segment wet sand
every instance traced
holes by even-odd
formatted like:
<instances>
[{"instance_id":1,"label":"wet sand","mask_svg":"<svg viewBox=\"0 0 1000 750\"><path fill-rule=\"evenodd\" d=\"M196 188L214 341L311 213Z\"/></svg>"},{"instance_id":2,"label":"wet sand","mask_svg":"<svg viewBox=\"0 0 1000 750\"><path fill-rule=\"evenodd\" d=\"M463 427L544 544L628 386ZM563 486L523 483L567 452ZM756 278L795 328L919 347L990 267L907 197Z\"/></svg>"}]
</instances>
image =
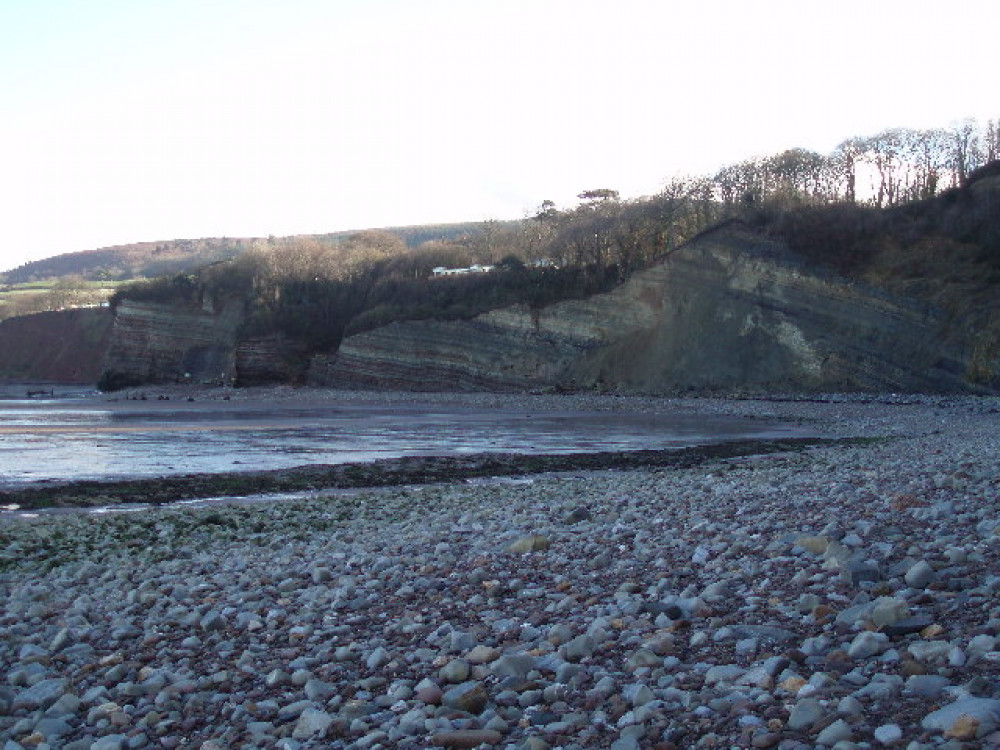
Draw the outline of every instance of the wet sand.
<instances>
[{"instance_id":1,"label":"wet sand","mask_svg":"<svg viewBox=\"0 0 1000 750\"><path fill-rule=\"evenodd\" d=\"M103 493L94 482L119 485L104 495L131 499L136 493L153 495L153 502L204 496L214 484L223 494L300 490L304 487L370 486L395 482L409 483L481 475L493 471L503 474L570 469L585 466L629 466L665 460L652 457L656 452L721 443L802 438L816 434L811 428L768 419L706 412L693 403L661 399L629 399L593 396L490 396L483 394L380 394L279 388L238 390L210 389L167 389L63 400L0 401L0 491L33 491L36 498L48 494L64 505ZM594 454L594 459L556 458L569 454ZM54 488L76 485L60 498ZM360 469L336 469L343 465L359 465Z\"/></svg>"},{"instance_id":2,"label":"wet sand","mask_svg":"<svg viewBox=\"0 0 1000 750\"><path fill-rule=\"evenodd\" d=\"M558 472L666 468L688 468L710 460L796 451L833 442L851 442L817 438L789 438L733 441L675 449L562 454L478 454L466 456L414 457L349 464L304 466L284 470L213 473L125 480L56 482L0 491L0 520L6 512L34 510L45 508L83 508L123 505L154 505L196 499L227 497L233 501L265 494L317 492L324 490L441 483L488 477L506 477Z\"/></svg>"}]
</instances>

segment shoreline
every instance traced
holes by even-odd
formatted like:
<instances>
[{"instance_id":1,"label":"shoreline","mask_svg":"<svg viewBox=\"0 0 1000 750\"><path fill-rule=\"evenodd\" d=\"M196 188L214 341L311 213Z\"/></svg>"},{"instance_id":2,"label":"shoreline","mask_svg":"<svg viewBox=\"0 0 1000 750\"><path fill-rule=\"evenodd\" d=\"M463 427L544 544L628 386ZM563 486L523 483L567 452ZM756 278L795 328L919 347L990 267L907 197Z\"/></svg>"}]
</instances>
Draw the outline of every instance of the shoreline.
<instances>
[{"instance_id":1,"label":"shoreline","mask_svg":"<svg viewBox=\"0 0 1000 750\"><path fill-rule=\"evenodd\" d=\"M158 505L189 500L444 482L569 471L651 469L669 467L685 468L718 458L803 450L829 442L850 442L916 435L926 427L926 420L916 420L915 427L900 430L871 419L870 411L884 409L891 411L957 409L986 414L1000 412L1000 399L987 397L898 394L829 394L750 396L740 398L635 396L588 393L553 394L471 393L418 393L398 391L349 391L304 387L279 386L238 389L220 387L184 385L131 389L111 394L95 393L72 399L95 409L109 402L128 407L142 403L141 408L179 408L196 414L200 406L226 404L226 408L254 408L262 404L298 410L329 404L392 406L456 405L483 410L562 411L717 415L808 428L805 437L781 436L715 440L688 447L621 451L551 453L501 452L461 455L426 455L332 464L313 464L262 470L251 469L65 481L46 480L0 488L0 519L16 512L50 508L90 508L128 504Z\"/></svg>"},{"instance_id":2,"label":"shoreline","mask_svg":"<svg viewBox=\"0 0 1000 750\"><path fill-rule=\"evenodd\" d=\"M626 470L665 468L688 468L713 460L800 451L823 445L854 442L858 439L809 438L805 437L724 441L676 449L554 454L488 453L460 456L426 456L385 459L361 463L307 465L288 469L191 474L138 479L49 482L0 492L0 520L8 513L53 508L63 509L105 507L123 504L162 505L191 500L221 497L251 497L255 495L457 482L473 479L520 476L575 471Z\"/></svg>"}]
</instances>

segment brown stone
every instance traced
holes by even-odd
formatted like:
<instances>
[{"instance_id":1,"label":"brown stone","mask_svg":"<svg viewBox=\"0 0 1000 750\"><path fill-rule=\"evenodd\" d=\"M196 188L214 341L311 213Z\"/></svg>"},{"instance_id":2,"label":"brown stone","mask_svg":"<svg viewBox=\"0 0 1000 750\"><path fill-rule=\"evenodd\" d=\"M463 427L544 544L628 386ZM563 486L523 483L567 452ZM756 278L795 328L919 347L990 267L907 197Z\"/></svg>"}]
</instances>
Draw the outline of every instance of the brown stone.
<instances>
[{"instance_id":1,"label":"brown stone","mask_svg":"<svg viewBox=\"0 0 1000 750\"><path fill-rule=\"evenodd\" d=\"M416 692L415 697L420 701L429 705L439 705L441 701L443 693L442 689L437 686L428 686L422 688Z\"/></svg>"},{"instance_id":2,"label":"brown stone","mask_svg":"<svg viewBox=\"0 0 1000 750\"><path fill-rule=\"evenodd\" d=\"M926 668L920 663L910 659L905 659L900 662L900 672L903 677L926 674Z\"/></svg>"},{"instance_id":3,"label":"brown stone","mask_svg":"<svg viewBox=\"0 0 1000 750\"><path fill-rule=\"evenodd\" d=\"M841 648L837 648L828 652L825 659L829 662L848 662L851 660L846 650Z\"/></svg>"},{"instance_id":4,"label":"brown stone","mask_svg":"<svg viewBox=\"0 0 1000 750\"><path fill-rule=\"evenodd\" d=\"M909 493L898 494L891 502L891 505L894 510L903 511L911 508L924 507L928 504L926 501Z\"/></svg>"},{"instance_id":5,"label":"brown stone","mask_svg":"<svg viewBox=\"0 0 1000 750\"><path fill-rule=\"evenodd\" d=\"M451 692L445 695L445 703L450 706L471 714L480 714L485 708L488 702L489 698L487 691L481 684L476 684L470 688Z\"/></svg>"},{"instance_id":6,"label":"brown stone","mask_svg":"<svg viewBox=\"0 0 1000 750\"><path fill-rule=\"evenodd\" d=\"M675 642L673 637L668 633L664 633L656 636L647 642L646 647L655 654L662 656L669 654L673 651Z\"/></svg>"},{"instance_id":7,"label":"brown stone","mask_svg":"<svg viewBox=\"0 0 1000 750\"><path fill-rule=\"evenodd\" d=\"M813 608L812 615L817 621L825 621L835 614L836 611L828 605L824 604L820 604Z\"/></svg>"},{"instance_id":8,"label":"brown stone","mask_svg":"<svg viewBox=\"0 0 1000 750\"><path fill-rule=\"evenodd\" d=\"M968 714L962 714L956 720L952 726L943 733L945 737L962 741L976 739L980 726L980 720Z\"/></svg>"},{"instance_id":9,"label":"brown stone","mask_svg":"<svg viewBox=\"0 0 1000 750\"><path fill-rule=\"evenodd\" d=\"M780 683L779 687L789 693L793 695L797 694L800 689L808 682L801 677L795 676L797 677L790 677Z\"/></svg>"},{"instance_id":10,"label":"brown stone","mask_svg":"<svg viewBox=\"0 0 1000 750\"><path fill-rule=\"evenodd\" d=\"M944 627L937 623L934 623L922 629L920 632L921 638L928 639L935 638L943 634L945 631Z\"/></svg>"},{"instance_id":11,"label":"brown stone","mask_svg":"<svg viewBox=\"0 0 1000 750\"><path fill-rule=\"evenodd\" d=\"M852 667L852 661L846 651L839 648L828 653L826 657L826 667L828 671L832 671L842 673L849 671Z\"/></svg>"},{"instance_id":12,"label":"brown stone","mask_svg":"<svg viewBox=\"0 0 1000 750\"><path fill-rule=\"evenodd\" d=\"M813 555L821 555L825 553L830 543L830 538L823 536L803 536L795 539L795 544Z\"/></svg>"},{"instance_id":13,"label":"brown stone","mask_svg":"<svg viewBox=\"0 0 1000 750\"><path fill-rule=\"evenodd\" d=\"M754 735L751 741L751 747L756 748L771 748L778 744L781 738L780 732L764 732L759 734Z\"/></svg>"},{"instance_id":14,"label":"brown stone","mask_svg":"<svg viewBox=\"0 0 1000 750\"><path fill-rule=\"evenodd\" d=\"M489 646L477 645L466 656L466 660L472 664L485 664L494 661L500 657L501 653L498 649Z\"/></svg>"}]
</instances>

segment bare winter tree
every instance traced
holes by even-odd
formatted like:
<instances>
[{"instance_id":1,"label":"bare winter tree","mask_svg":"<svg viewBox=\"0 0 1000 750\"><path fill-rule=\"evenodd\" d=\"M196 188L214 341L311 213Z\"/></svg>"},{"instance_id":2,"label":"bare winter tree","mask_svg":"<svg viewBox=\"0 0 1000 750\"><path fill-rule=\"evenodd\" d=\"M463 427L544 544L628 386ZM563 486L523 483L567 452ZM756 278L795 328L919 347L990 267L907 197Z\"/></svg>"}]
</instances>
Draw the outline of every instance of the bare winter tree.
<instances>
[{"instance_id":1,"label":"bare winter tree","mask_svg":"<svg viewBox=\"0 0 1000 750\"><path fill-rule=\"evenodd\" d=\"M801 148L795 148L780 153L765 161L763 165L766 174L765 183L768 187L768 194L778 193L788 196L816 200L823 200L824 176L828 160L821 154Z\"/></svg>"},{"instance_id":2,"label":"bare winter tree","mask_svg":"<svg viewBox=\"0 0 1000 750\"><path fill-rule=\"evenodd\" d=\"M970 172L981 165L982 153L978 127L974 118L968 118L955 124L950 131L951 141L950 161L949 165L952 171L953 186L958 186L964 184Z\"/></svg>"},{"instance_id":3,"label":"bare winter tree","mask_svg":"<svg viewBox=\"0 0 1000 750\"><path fill-rule=\"evenodd\" d=\"M1000 120L988 120L983 138L983 147L985 159L987 163L1000 159Z\"/></svg>"},{"instance_id":4,"label":"bare winter tree","mask_svg":"<svg viewBox=\"0 0 1000 750\"><path fill-rule=\"evenodd\" d=\"M921 199L931 197L937 193L942 175L947 169L948 135L944 129L927 129L929 130L912 131L908 142L909 150L908 158L914 167L914 176L908 191L910 199Z\"/></svg>"},{"instance_id":5,"label":"bare winter tree","mask_svg":"<svg viewBox=\"0 0 1000 750\"><path fill-rule=\"evenodd\" d=\"M906 132L899 127L885 130L866 140L866 154L877 171L878 183L875 189L874 203L878 206L890 206L898 203L901 198L903 179L905 171Z\"/></svg>"},{"instance_id":6,"label":"bare winter tree","mask_svg":"<svg viewBox=\"0 0 1000 750\"><path fill-rule=\"evenodd\" d=\"M864 159L866 151L866 144L864 139L857 137L852 137L839 144L835 150L830 162L832 174L840 179L842 186L842 192L838 190L834 191L834 195L842 195L847 202L854 203L857 199L857 174L859 163Z\"/></svg>"},{"instance_id":7,"label":"bare winter tree","mask_svg":"<svg viewBox=\"0 0 1000 750\"><path fill-rule=\"evenodd\" d=\"M766 181L768 173L763 159L753 158L725 167L714 176L713 180L718 187L721 199L727 206L752 205L760 202L765 196L767 192L767 185Z\"/></svg>"}]
</instances>

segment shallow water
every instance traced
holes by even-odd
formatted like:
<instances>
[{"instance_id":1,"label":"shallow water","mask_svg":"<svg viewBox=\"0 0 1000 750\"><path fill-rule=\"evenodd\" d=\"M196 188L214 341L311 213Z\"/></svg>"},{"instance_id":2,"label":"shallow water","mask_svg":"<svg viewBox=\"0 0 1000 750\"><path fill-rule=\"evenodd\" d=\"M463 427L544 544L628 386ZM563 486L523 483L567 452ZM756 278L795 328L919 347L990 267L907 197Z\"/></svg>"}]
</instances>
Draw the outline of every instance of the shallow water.
<instances>
[{"instance_id":1,"label":"shallow water","mask_svg":"<svg viewBox=\"0 0 1000 750\"><path fill-rule=\"evenodd\" d=\"M684 413L647 414L599 411L561 411L518 409L485 409L459 404L424 403L396 404L325 401L209 401L110 401L100 397L56 393L56 398L7 398L0 401L0 486L11 487L50 481L105 479L284 468L304 465L359 462L407 456L469 454L487 452L564 453L673 448L733 439L796 436L806 433L792 426L719 416Z\"/></svg>"}]
</instances>

